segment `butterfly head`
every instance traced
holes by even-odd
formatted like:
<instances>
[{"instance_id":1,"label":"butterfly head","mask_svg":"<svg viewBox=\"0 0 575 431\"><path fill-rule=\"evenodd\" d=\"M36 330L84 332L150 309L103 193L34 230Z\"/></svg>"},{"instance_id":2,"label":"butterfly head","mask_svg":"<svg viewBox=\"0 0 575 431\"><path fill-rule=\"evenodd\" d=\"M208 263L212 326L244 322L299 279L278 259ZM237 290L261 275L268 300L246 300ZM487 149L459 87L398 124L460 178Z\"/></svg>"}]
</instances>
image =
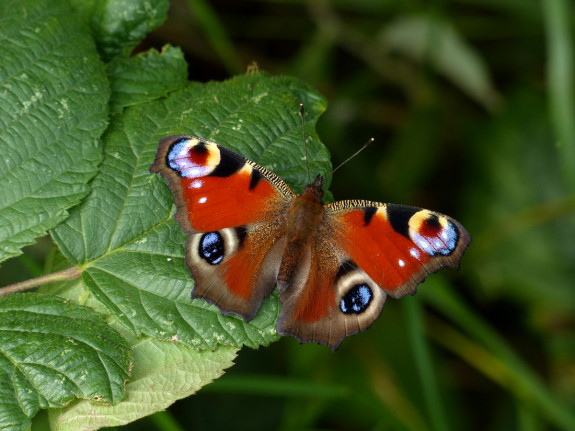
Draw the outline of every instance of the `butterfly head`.
<instances>
[{"instance_id":1,"label":"butterfly head","mask_svg":"<svg viewBox=\"0 0 575 431\"><path fill-rule=\"evenodd\" d=\"M316 200L320 202L322 201L324 193L322 188L323 182L323 177L318 174L313 182L305 186L303 194L311 196Z\"/></svg>"}]
</instances>

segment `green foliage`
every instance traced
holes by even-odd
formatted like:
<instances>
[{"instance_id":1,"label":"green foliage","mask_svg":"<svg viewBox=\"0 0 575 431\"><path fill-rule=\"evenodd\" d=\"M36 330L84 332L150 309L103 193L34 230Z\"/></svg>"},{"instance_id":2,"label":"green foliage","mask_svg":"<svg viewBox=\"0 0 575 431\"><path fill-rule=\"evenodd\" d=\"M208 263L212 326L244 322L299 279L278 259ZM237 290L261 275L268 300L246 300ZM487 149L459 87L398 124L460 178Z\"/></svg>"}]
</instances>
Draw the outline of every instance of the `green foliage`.
<instances>
[{"instance_id":1,"label":"green foliage","mask_svg":"<svg viewBox=\"0 0 575 431\"><path fill-rule=\"evenodd\" d=\"M103 60L107 62L118 57L127 57L138 43L151 31L160 25L165 20L169 4L169 0L70 0L70 6L77 11L77 18L82 18L87 25Z\"/></svg>"},{"instance_id":2,"label":"green foliage","mask_svg":"<svg viewBox=\"0 0 575 431\"><path fill-rule=\"evenodd\" d=\"M0 261L20 254L23 246L33 243L35 238L44 234L67 217L69 208L77 204L89 191L87 183L96 173L101 157L101 144L99 137L105 128L108 114L109 89L103 65L98 56L93 42L81 25L76 22L74 13L61 2L3 1L0 5L0 23L2 46L0 77L2 113L0 120L2 156L0 160L0 244Z\"/></svg>"},{"instance_id":3,"label":"green foliage","mask_svg":"<svg viewBox=\"0 0 575 431\"><path fill-rule=\"evenodd\" d=\"M422 62L428 62L438 72L458 86L471 97L489 109L495 108L499 98L494 88L484 61L448 21L426 14L421 16L411 16L399 19L386 27L379 36L381 43L390 52L398 52L415 61Z\"/></svg>"},{"instance_id":4,"label":"green foliage","mask_svg":"<svg viewBox=\"0 0 575 431\"><path fill-rule=\"evenodd\" d=\"M70 430L121 426L162 410L197 391L227 371L227 375L166 412L126 425L126 429L265 429L575 429L575 349L574 238L575 230L573 107L573 6L566 0L452 0L430 4L373 0L317 2L226 2L147 0L6 0L0 3L0 258L4 285L22 279L21 271L52 273L51 283L30 294L0 297L0 428ZM187 132L214 140L271 169L300 193L307 180L299 107L303 101L310 173L330 176L329 154L315 133L316 123L322 137L341 161L372 135L377 141L332 178L340 198L362 198L428 207L454 216L466 226L474 239L457 275L448 271L430 277L416 297L390 302L371 330L345 340L336 355L323 346L301 345L289 337L273 344L279 307L277 295L266 300L253 322L222 315L213 305L189 298L193 284L184 263L184 235L173 218L172 196L163 178L148 172L161 137ZM240 71L255 58L263 68L300 77L313 85L288 77L255 72L220 82L199 83ZM47 241L54 247L47 257L35 255ZM40 409L49 409L44 418L32 419ZM67 279L76 272L58 272L73 267L82 277ZM48 231L51 237L25 248ZM315 88L328 95L330 110ZM173 11L164 27L169 5Z\"/></svg>"},{"instance_id":5,"label":"green foliage","mask_svg":"<svg viewBox=\"0 0 575 431\"><path fill-rule=\"evenodd\" d=\"M34 378L9 378L14 369L4 367L6 410L0 411L0 426L26 429L38 408L63 407L51 416L54 429L96 428L126 423L164 408L219 376L231 364L236 348L245 345L255 348L276 340L277 296L271 297L251 323L232 316L223 317L217 308L201 300L191 300L192 281L183 256L185 236L173 218L172 197L163 179L148 172L160 139L170 134L187 133L215 139L275 170L301 191L307 179L301 161L304 156L298 111L300 101L306 105L309 161L314 172L329 173L328 154L313 131L316 118L325 108L325 101L309 87L292 78L275 78L259 73L241 76L227 82L206 84L187 83L185 62L179 49L169 47L128 58L126 53L144 33L137 24L143 19L139 8L123 10L125 22L109 12L121 7L123 2L107 2L100 11L95 3L90 12L95 15L91 28L103 58L115 58L105 67L97 56L87 27L67 25L76 15L63 1L52 6L39 2L12 5L3 30L14 46L25 44L31 54L17 81L26 82L19 94L13 81L17 75L17 52L1 61L16 63L2 82L6 92L14 90L15 99L3 100L4 124L16 124L1 134L6 146L3 175L6 185L4 259L19 252L23 245L53 226L52 238L70 264L81 267L83 283L59 282L43 292L57 291L60 296L91 305L98 312L68 313L66 321L56 321L45 311L28 320L26 310L10 307L11 300L38 301L37 309L50 308L51 296L33 295L11 297L0 304L6 331L13 331L3 351L18 343L35 343L22 330L20 321L43 328L44 344L37 349L49 351L62 346L59 324L73 335L76 325L105 338L104 324L86 322L100 313L131 341L137 365L126 387L127 399L123 400L127 368L106 366L108 382L103 389L98 367L106 364L103 353L93 356L72 344L65 349L66 355L54 355L38 364L68 376L64 385L49 372ZM34 128L24 120L35 117L19 110L20 126L10 115L10 104L41 113L46 117ZM142 387L156 387L156 403L147 403ZM84 358L82 376L73 376L69 367L77 367L77 356ZM64 51L70 60L48 57L45 50ZM170 381L175 366L180 373L177 388ZM67 209L87 194L89 178L91 194L68 213ZM25 358L16 356L5 359L13 367ZM116 407L91 405L94 400L104 401ZM51 102L61 91L71 96ZM163 362L149 351L161 349ZM74 395L87 401L69 404ZM47 20L45 34L36 25ZM80 425L90 411L90 425ZM32 406L28 400L35 391L37 400ZM45 92L32 102L25 102L41 91ZM77 379L85 379L89 386L84 388ZM162 9L155 8L152 15L162 15ZM111 341L104 347L118 350ZM42 38L30 38L36 31ZM24 410L12 413L21 404Z\"/></svg>"},{"instance_id":6,"label":"green foliage","mask_svg":"<svg viewBox=\"0 0 575 431\"><path fill-rule=\"evenodd\" d=\"M154 50L139 55L126 58L119 58L109 64L107 70L111 91L110 107L113 114L120 113L123 108L147 101L166 96L172 91L182 88L187 84L187 66L179 49L167 45L161 54Z\"/></svg>"},{"instance_id":7,"label":"green foliage","mask_svg":"<svg viewBox=\"0 0 575 431\"><path fill-rule=\"evenodd\" d=\"M128 378L132 355L128 344L122 336L101 320L100 316L89 308L65 301L61 298L45 295L24 294L0 298L0 387L0 425L5 429L29 429L32 417L42 408L63 407L76 397L100 403L117 403L125 397L124 383Z\"/></svg>"},{"instance_id":8,"label":"green foliage","mask_svg":"<svg viewBox=\"0 0 575 431\"><path fill-rule=\"evenodd\" d=\"M49 411L51 427L60 431L95 430L105 427L119 426L164 409L180 398L189 396L222 374L224 369L232 365L232 361L236 355L236 349L228 346L222 346L215 351L191 351L183 344L162 342L152 339L144 339L133 343L133 351L135 366L126 387L127 397L123 402L114 406L95 405L88 400L79 401L64 409L53 409Z\"/></svg>"}]
</instances>

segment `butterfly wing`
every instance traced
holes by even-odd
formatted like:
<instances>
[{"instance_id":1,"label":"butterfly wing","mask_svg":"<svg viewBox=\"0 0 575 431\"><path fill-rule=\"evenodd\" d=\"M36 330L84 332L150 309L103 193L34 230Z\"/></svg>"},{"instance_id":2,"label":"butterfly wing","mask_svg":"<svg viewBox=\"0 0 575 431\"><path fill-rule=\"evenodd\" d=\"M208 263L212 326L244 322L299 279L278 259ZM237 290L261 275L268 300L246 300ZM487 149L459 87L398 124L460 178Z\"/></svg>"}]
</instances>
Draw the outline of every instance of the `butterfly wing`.
<instances>
[{"instance_id":1,"label":"butterfly wing","mask_svg":"<svg viewBox=\"0 0 575 431\"><path fill-rule=\"evenodd\" d=\"M269 295L274 288L285 242L284 235L286 226L285 215L287 208L295 196L287 184L269 170L218 144L194 136L179 135L166 138L160 142L155 161L150 170L167 178L175 199L177 209L176 219L185 231L190 234L186 246L186 263L195 281L193 297L202 297L218 306L224 314L235 313L249 320L253 318L263 299Z\"/></svg>"},{"instance_id":2,"label":"butterfly wing","mask_svg":"<svg viewBox=\"0 0 575 431\"><path fill-rule=\"evenodd\" d=\"M291 284L282 291L280 298L282 308L277 327L278 333L297 337L301 343L316 342L330 346L333 350L337 349L343 338L365 329L379 316L385 301L386 295L361 269L352 263L351 259L341 247L329 238L309 243ZM367 305L361 313L353 313L354 307L359 306L362 301Z\"/></svg>"},{"instance_id":3,"label":"butterfly wing","mask_svg":"<svg viewBox=\"0 0 575 431\"><path fill-rule=\"evenodd\" d=\"M321 227L309 245L294 283L282 292L282 312L278 326L280 333L296 336L303 342L316 341L336 349L344 337L368 328L380 314L388 294L396 298L408 294L414 294L417 286L429 274L444 266L457 267L470 238L463 226L453 219L435 212L407 206L360 201L343 201L325 205L325 216Z\"/></svg>"},{"instance_id":4,"label":"butterfly wing","mask_svg":"<svg viewBox=\"0 0 575 431\"><path fill-rule=\"evenodd\" d=\"M436 212L414 207L392 204L384 204L361 201L343 201L328 205L326 211L329 215L329 223L333 226L331 230L337 242L342 245L353 261L367 273L385 292L395 298L414 293L418 284L422 282L428 274L436 271L443 266L458 268L460 260L471 239L464 227L454 219Z\"/></svg>"}]
</instances>

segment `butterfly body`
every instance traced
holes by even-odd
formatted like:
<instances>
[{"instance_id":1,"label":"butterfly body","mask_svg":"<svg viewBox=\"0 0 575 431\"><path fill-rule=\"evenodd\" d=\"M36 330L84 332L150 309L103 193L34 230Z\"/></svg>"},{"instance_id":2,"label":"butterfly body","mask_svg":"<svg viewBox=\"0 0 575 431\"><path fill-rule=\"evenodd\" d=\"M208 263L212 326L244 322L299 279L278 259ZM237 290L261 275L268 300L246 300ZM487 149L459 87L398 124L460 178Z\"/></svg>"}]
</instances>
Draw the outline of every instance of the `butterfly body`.
<instances>
[{"instance_id":1,"label":"butterfly body","mask_svg":"<svg viewBox=\"0 0 575 431\"><path fill-rule=\"evenodd\" d=\"M186 262L195 281L193 296L204 298L218 306L224 314L234 313L249 321L254 317L263 299L269 295L277 284L282 308L277 327L278 333L296 336L301 342L315 341L337 348L344 337L365 329L380 315L387 294L396 297L415 293L415 288L427 275L443 266L456 267L471 238L462 226L450 217L419 208L357 200L323 204L322 177L318 175L299 197L278 177L269 170L218 144L192 136L180 135L162 139L151 171L165 175L174 194L177 208L176 218L189 237L186 246Z\"/></svg>"},{"instance_id":2,"label":"butterfly body","mask_svg":"<svg viewBox=\"0 0 575 431\"><path fill-rule=\"evenodd\" d=\"M302 255L308 243L312 241L322 221L324 213L324 206L322 201L323 195L323 191L321 187L323 183L322 177L318 176L314 182L307 185L302 195L298 196L293 200L287 213L286 224L286 245L283 254L277 280L280 290L284 290L289 285L292 278L296 272L298 263L302 260Z\"/></svg>"}]
</instances>

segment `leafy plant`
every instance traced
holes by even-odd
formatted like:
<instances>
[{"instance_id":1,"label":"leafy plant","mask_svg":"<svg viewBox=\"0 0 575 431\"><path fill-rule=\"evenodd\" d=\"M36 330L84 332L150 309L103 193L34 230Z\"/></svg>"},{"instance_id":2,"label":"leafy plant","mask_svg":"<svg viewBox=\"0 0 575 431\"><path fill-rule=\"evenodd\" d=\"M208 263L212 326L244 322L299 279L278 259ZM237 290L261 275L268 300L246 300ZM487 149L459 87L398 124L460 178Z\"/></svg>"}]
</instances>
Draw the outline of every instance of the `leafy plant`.
<instances>
[{"instance_id":1,"label":"leafy plant","mask_svg":"<svg viewBox=\"0 0 575 431\"><path fill-rule=\"evenodd\" d=\"M122 14L120 22L113 12L119 3L100 4L89 13L102 18L91 29L76 23L78 15L66 2L30 1L3 5L1 26L7 54L2 59L1 85L7 97L2 100L3 196L1 233L3 260L21 253L22 247L48 230L67 263L67 268L39 279L6 288L5 294L49 281L54 284L40 293L4 297L0 307L3 325L0 345L4 394L0 399L1 427L26 430L38 408L60 407L50 413L54 429L91 429L122 424L166 407L175 400L191 394L229 367L237 349L244 345L254 348L276 340L277 298L272 296L250 324L233 316L223 317L218 309L201 300L191 300L192 281L183 260L184 235L173 218L172 197L164 181L148 172L160 139L170 134L187 133L214 139L267 166L301 189L305 179L298 103L306 104L308 136L314 137L307 150L312 170L325 173L329 167L326 150L320 145L313 130L316 118L325 108L325 101L311 88L291 78L278 78L259 73L247 74L222 83L199 84L186 82L186 64L179 50L171 47L127 57L138 38L132 35L145 21L147 30L161 22L155 18L167 5L146 10L144 2ZM150 405L141 390L153 387L157 401Z\"/></svg>"}]
</instances>

